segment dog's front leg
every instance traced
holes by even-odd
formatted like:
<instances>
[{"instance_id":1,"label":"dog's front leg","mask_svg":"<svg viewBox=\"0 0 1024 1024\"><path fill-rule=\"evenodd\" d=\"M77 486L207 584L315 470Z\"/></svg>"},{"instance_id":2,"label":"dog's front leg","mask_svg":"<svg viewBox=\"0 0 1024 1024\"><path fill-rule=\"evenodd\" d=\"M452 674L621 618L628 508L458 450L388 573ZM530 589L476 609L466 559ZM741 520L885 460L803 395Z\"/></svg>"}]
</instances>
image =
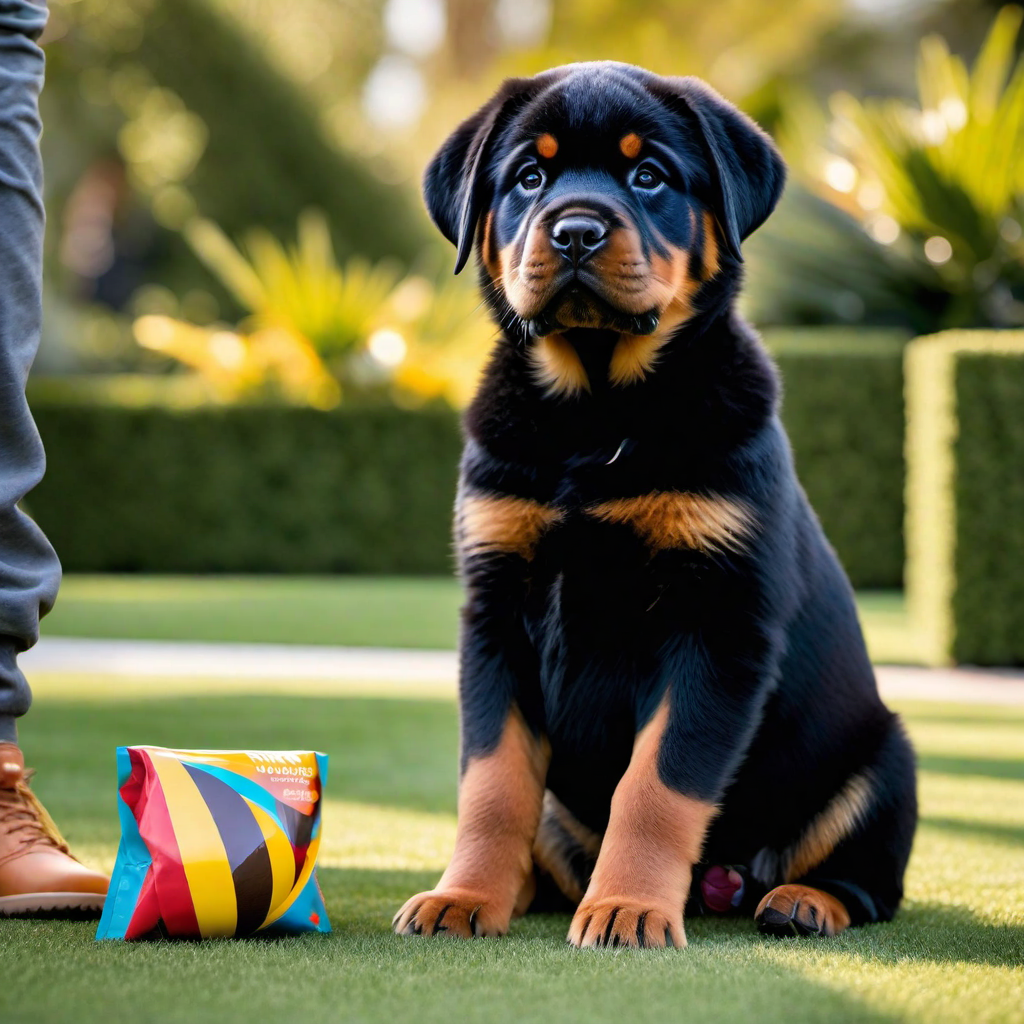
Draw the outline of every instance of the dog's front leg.
<instances>
[{"instance_id":1,"label":"dog's front leg","mask_svg":"<svg viewBox=\"0 0 1024 1024\"><path fill-rule=\"evenodd\" d=\"M516 707L511 709L497 747L489 753L468 756L460 784L456 849L449 865L435 889L408 899L393 921L398 934L434 935L443 934L460 937L504 935L532 869L531 850L539 823L548 758L547 745L532 734Z\"/></svg>"},{"instance_id":2,"label":"dog's front leg","mask_svg":"<svg viewBox=\"0 0 1024 1024\"><path fill-rule=\"evenodd\" d=\"M630 763L613 796L609 823L587 892L572 921L568 942L579 947L614 946L660 947L685 945L683 911L689 890L693 865L698 861L707 827L715 812L714 805L672 790L662 781L657 763L669 720L669 703L666 699L636 738Z\"/></svg>"}]
</instances>

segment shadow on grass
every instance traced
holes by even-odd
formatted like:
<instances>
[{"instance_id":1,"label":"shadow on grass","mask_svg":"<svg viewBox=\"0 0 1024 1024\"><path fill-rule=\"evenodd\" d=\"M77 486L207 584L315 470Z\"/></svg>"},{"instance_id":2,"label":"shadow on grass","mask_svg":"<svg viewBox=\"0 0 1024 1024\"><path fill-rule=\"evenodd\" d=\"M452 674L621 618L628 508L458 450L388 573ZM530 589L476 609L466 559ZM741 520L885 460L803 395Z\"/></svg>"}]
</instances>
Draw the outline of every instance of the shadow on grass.
<instances>
[{"instance_id":1,"label":"shadow on grass","mask_svg":"<svg viewBox=\"0 0 1024 1024\"><path fill-rule=\"evenodd\" d=\"M390 932L391 917L408 897L437 883L436 873L327 869L321 879L338 942L349 948L371 952L381 964L388 963L395 990L409 974L431 979L417 982L417 994L434 988L493 1020L552 1021L671 1020L824 1022L853 1020L867 1024L890 1024L903 1017L876 1010L825 978L809 977L772 954L781 947L757 933L752 920L699 917L687 923L690 945L686 950L575 950L566 944L569 914L530 914L513 922L507 938L455 942L449 938L397 937ZM847 940L827 940L835 950L845 948Z\"/></svg>"},{"instance_id":2,"label":"shadow on grass","mask_svg":"<svg viewBox=\"0 0 1024 1024\"><path fill-rule=\"evenodd\" d=\"M780 939L761 936L751 918L710 915L689 917L685 923L690 946L682 956L713 956L727 950L741 958L745 951L770 952L777 949L819 951L826 942L833 951L868 961L895 964L913 960L940 964L966 962L1018 968L1024 958L1024 924L994 924L979 918L970 908L911 901L900 910L893 922L854 928L833 939ZM338 936L345 937L390 934L390 919L407 898L436 884L436 873L350 869L322 869L321 881ZM569 914L531 914L512 923L510 934L513 939L541 941L563 948L571 919Z\"/></svg>"},{"instance_id":3,"label":"shadow on grass","mask_svg":"<svg viewBox=\"0 0 1024 1024\"><path fill-rule=\"evenodd\" d=\"M969 908L937 903L912 902L901 910L892 924L871 926L863 931L871 933L870 959L889 961L912 959L937 963L972 963L1019 968L1024 958L1024 924L997 924L984 920Z\"/></svg>"},{"instance_id":4,"label":"shadow on grass","mask_svg":"<svg viewBox=\"0 0 1024 1024\"><path fill-rule=\"evenodd\" d=\"M990 758L920 754L918 758L918 766L921 770L944 774L1024 781L1024 759Z\"/></svg>"},{"instance_id":5,"label":"shadow on grass","mask_svg":"<svg viewBox=\"0 0 1024 1024\"><path fill-rule=\"evenodd\" d=\"M975 820L926 816L920 819L920 824L969 838L980 838L985 840L1008 844L1014 847L1018 855L1024 846L1024 826L1020 826Z\"/></svg>"},{"instance_id":6,"label":"shadow on grass","mask_svg":"<svg viewBox=\"0 0 1024 1024\"><path fill-rule=\"evenodd\" d=\"M758 935L749 919L694 918L688 924L690 946L685 950L573 950L565 945L568 915L535 915L515 922L507 939L467 941L395 937L388 928L392 915L407 897L437 881L434 873L327 868L320 873L335 934L309 935L275 941L251 940L196 943L94 943L92 922L0 922L0 941L9 970L0 989L0 1018L12 1021L88 1023L123 1019L126 1005L142 1020L158 1019L167 1024L230 1024L258 1019L353 1020L374 1024L413 1019L423 1024L491 1024L512 1019L529 1024L557 1021L618 1022L713 1021L717 1024L747 1024L751 1021L822 1024L840 1021L886 1024L907 1020L975 1020L991 1003L993 977L965 978L952 1004L948 992L923 1015L907 1012L907 1000L928 999L929 975L913 971L914 963L934 963L954 972L959 964L1018 965L1023 929L982 923L971 912L936 904L913 904L891 924L854 929L832 940L773 940ZM864 964L884 969L865 990ZM870 1004L860 993L874 989Z\"/></svg>"},{"instance_id":7,"label":"shadow on grass","mask_svg":"<svg viewBox=\"0 0 1024 1024\"><path fill-rule=\"evenodd\" d=\"M966 726L1012 727L1020 725L1024 718L1024 707L1010 706L999 707L997 711L959 706L952 712L939 713L923 709L922 704L916 704L912 711L903 711L901 716L913 725Z\"/></svg>"}]
</instances>

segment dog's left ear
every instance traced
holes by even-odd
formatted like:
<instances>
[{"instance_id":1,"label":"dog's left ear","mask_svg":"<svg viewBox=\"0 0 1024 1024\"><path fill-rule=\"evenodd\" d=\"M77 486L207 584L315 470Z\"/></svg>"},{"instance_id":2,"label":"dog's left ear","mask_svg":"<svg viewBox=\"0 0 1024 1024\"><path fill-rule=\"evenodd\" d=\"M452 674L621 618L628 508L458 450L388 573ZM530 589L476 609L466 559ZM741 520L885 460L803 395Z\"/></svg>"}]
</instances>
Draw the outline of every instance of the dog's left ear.
<instances>
[{"instance_id":1,"label":"dog's left ear","mask_svg":"<svg viewBox=\"0 0 1024 1024\"><path fill-rule=\"evenodd\" d=\"M462 123L443 144L430 163L425 173L423 185L424 198L429 214L442 233L457 249L455 273L459 273L464 267L472 250L476 228L486 200L486 155L492 139L500 128L532 93L535 79L508 79L486 104Z\"/></svg>"},{"instance_id":2,"label":"dog's left ear","mask_svg":"<svg viewBox=\"0 0 1024 1024\"><path fill-rule=\"evenodd\" d=\"M648 88L675 109L681 102L697 122L710 157L719 197L722 223L728 247L737 261L742 262L740 243L766 220L781 196L785 180L785 165L772 140L758 125L705 83L693 77L655 79Z\"/></svg>"}]
</instances>

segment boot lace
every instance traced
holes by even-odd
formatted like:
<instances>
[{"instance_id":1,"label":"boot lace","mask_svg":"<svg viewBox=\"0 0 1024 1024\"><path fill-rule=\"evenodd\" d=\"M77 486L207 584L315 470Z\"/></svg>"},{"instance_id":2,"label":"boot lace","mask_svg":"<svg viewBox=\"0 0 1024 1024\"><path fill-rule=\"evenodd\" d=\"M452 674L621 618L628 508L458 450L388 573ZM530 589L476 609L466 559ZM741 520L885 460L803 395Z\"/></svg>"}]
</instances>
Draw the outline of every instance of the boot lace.
<instances>
[{"instance_id":1,"label":"boot lace","mask_svg":"<svg viewBox=\"0 0 1024 1024\"><path fill-rule=\"evenodd\" d=\"M6 861L25 853L39 845L58 849L61 853L69 854L69 847L53 820L27 784L34 772L26 770L21 779L16 782L13 787L0 789L0 836L14 842L14 849L1 859Z\"/></svg>"}]
</instances>

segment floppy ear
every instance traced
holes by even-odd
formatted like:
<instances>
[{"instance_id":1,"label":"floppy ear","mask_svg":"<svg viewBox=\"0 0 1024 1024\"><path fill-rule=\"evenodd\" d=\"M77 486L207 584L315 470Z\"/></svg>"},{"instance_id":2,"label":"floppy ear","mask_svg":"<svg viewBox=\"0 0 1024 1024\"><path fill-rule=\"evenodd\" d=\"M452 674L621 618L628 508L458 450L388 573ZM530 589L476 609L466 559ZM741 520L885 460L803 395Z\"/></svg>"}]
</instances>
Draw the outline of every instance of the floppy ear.
<instances>
[{"instance_id":1,"label":"floppy ear","mask_svg":"<svg viewBox=\"0 0 1024 1024\"><path fill-rule=\"evenodd\" d=\"M701 80L691 77L660 79L651 90L665 99L683 103L699 125L712 165L711 169L719 194L722 222L728 247L735 258L742 263L740 243L766 220L781 196L785 179L785 165L770 137L753 121Z\"/></svg>"},{"instance_id":2,"label":"floppy ear","mask_svg":"<svg viewBox=\"0 0 1024 1024\"><path fill-rule=\"evenodd\" d=\"M530 95L533 79L510 79L505 82L495 96L457 128L436 153L425 173L423 187L425 201L429 214L442 233L457 249L455 274L463 269L471 253L477 224L486 200L487 183L484 179L489 145L497 130Z\"/></svg>"}]
</instances>

